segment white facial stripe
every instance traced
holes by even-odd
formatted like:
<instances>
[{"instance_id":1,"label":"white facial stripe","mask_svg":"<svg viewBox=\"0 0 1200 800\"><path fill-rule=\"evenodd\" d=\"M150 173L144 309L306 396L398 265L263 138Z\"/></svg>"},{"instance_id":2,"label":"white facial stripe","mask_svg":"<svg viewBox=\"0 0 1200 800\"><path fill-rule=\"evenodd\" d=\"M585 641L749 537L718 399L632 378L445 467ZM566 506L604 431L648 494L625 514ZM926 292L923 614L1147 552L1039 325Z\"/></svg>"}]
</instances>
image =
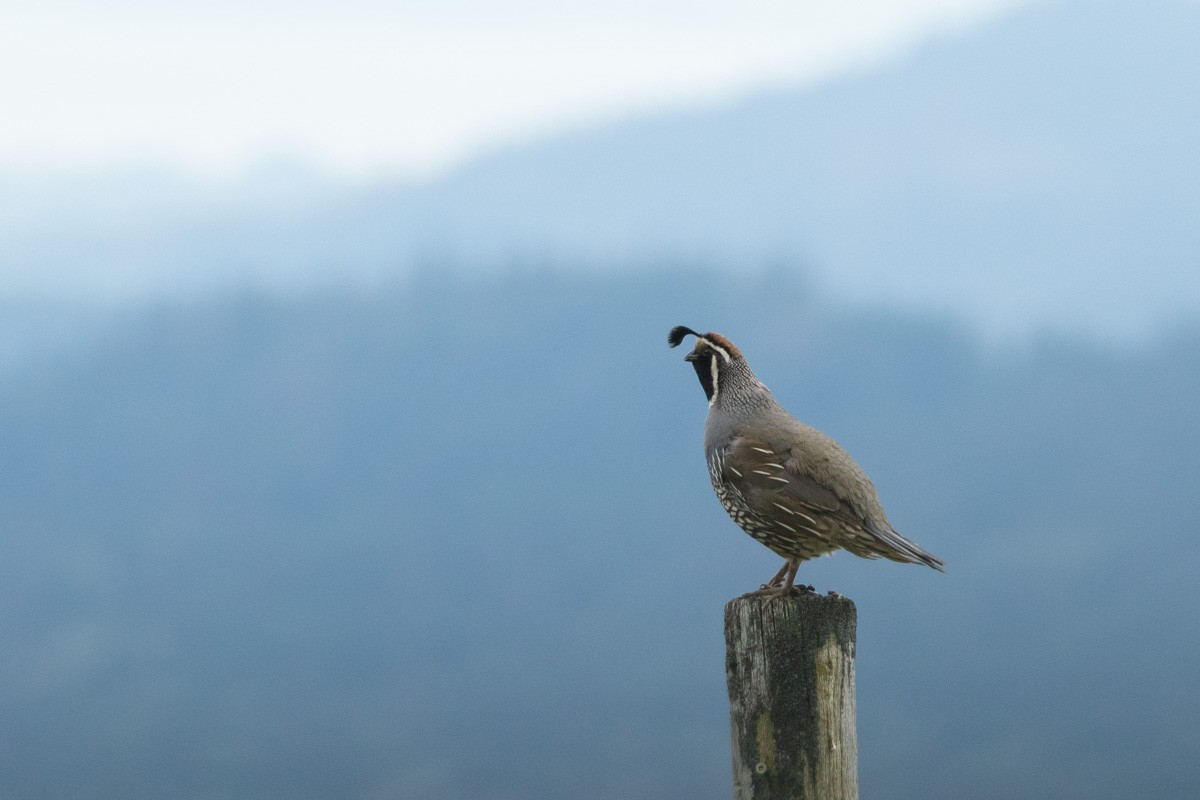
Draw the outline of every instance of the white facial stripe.
<instances>
[{"instance_id":1,"label":"white facial stripe","mask_svg":"<svg viewBox=\"0 0 1200 800\"><path fill-rule=\"evenodd\" d=\"M719 390L718 369L718 361L715 355L710 358L710 371L712 383L712 396L709 400L708 404L710 407L716 402Z\"/></svg>"}]
</instances>

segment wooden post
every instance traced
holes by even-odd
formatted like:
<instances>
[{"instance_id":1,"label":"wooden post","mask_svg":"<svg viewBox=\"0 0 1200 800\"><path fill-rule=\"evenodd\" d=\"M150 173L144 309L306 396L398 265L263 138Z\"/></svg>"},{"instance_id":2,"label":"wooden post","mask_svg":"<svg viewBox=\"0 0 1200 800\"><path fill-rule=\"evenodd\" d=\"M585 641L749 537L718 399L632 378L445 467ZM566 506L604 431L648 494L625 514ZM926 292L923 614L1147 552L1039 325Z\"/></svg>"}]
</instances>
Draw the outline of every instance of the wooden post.
<instances>
[{"instance_id":1,"label":"wooden post","mask_svg":"<svg viewBox=\"0 0 1200 800\"><path fill-rule=\"evenodd\" d=\"M809 593L775 598L765 595L748 594L730 601L725 608L726 668L730 702L735 800L858 800L854 659L856 644L856 608L851 600L837 595L822 596Z\"/></svg>"}]
</instances>

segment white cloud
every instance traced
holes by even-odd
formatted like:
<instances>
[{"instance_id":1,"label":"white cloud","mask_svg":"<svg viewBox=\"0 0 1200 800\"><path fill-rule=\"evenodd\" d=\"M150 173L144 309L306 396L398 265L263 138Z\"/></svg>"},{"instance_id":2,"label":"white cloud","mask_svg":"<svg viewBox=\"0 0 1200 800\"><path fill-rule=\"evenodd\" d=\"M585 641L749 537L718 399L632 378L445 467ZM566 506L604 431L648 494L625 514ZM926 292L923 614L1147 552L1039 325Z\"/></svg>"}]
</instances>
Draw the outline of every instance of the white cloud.
<instances>
[{"instance_id":1,"label":"white cloud","mask_svg":"<svg viewBox=\"0 0 1200 800\"><path fill-rule=\"evenodd\" d=\"M1022 0L813 0L803 3L757 0L753 2L593 0L568 4L551 0L487 3L471 0L397 4L290 2L237 3L218 0L203 5L42 3L15 10L0 33L0 103L8 123L0 128L0 166L91 168L142 160L226 174L273 155L286 154L337 172L361 175L383 170L421 174L443 168L482 148L558 127L668 104L707 103L763 83L808 80L865 59L877 58L939 28L966 23Z\"/></svg>"}]
</instances>

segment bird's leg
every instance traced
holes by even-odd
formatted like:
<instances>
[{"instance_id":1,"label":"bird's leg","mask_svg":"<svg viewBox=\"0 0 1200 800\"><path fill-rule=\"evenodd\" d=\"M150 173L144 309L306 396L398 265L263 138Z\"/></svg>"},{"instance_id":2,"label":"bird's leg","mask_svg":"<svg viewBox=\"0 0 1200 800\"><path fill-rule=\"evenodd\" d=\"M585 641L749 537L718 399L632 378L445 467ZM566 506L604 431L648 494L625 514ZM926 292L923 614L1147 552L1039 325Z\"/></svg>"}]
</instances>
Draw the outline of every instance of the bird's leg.
<instances>
[{"instance_id":1,"label":"bird's leg","mask_svg":"<svg viewBox=\"0 0 1200 800\"><path fill-rule=\"evenodd\" d=\"M785 576L791 565L791 559L787 559L780 569L771 580L759 587L761 590L776 588L782 585Z\"/></svg>"},{"instance_id":2,"label":"bird's leg","mask_svg":"<svg viewBox=\"0 0 1200 800\"><path fill-rule=\"evenodd\" d=\"M802 560L798 558L789 558L784 563L780 570L768 583L764 584L752 594L758 594L771 595L771 597L783 597L789 595L795 588L801 591L813 591L812 587L805 586L797 587L793 586L796 573Z\"/></svg>"},{"instance_id":3,"label":"bird's leg","mask_svg":"<svg viewBox=\"0 0 1200 800\"><path fill-rule=\"evenodd\" d=\"M786 575L782 585L778 592L779 596L788 596L792 591L795 577L801 562L799 558L791 558L785 565Z\"/></svg>"},{"instance_id":4,"label":"bird's leg","mask_svg":"<svg viewBox=\"0 0 1200 800\"><path fill-rule=\"evenodd\" d=\"M778 585L778 591L776 595L780 597L788 596L794 589L801 593L807 593L816 591L812 585L806 585L794 586L795 577L802 560L798 558L791 558L785 565L786 574L785 579Z\"/></svg>"}]
</instances>

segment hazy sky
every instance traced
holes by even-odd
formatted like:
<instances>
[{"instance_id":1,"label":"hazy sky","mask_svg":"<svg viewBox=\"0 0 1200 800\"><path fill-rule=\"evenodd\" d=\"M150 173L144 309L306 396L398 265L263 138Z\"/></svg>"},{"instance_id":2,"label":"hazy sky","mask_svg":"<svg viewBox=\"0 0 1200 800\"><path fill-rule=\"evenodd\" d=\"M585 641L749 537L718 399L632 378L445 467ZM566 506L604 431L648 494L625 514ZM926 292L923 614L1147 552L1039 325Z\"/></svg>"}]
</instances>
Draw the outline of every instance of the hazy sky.
<instances>
[{"instance_id":1,"label":"hazy sky","mask_svg":"<svg viewBox=\"0 0 1200 800\"><path fill-rule=\"evenodd\" d=\"M766 82L804 82L867 60L883 58L930 35L976 22L1025 0L520 0L498 3L463 0L408 2L281 0L215 0L189 4L127 0L102 3L45 0L8 6L0 30L0 169L90 169L144 162L211 174L232 174L265 159L284 156L352 177L387 171L413 175L430 174L488 146L655 107L713 102Z\"/></svg>"}]
</instances>

